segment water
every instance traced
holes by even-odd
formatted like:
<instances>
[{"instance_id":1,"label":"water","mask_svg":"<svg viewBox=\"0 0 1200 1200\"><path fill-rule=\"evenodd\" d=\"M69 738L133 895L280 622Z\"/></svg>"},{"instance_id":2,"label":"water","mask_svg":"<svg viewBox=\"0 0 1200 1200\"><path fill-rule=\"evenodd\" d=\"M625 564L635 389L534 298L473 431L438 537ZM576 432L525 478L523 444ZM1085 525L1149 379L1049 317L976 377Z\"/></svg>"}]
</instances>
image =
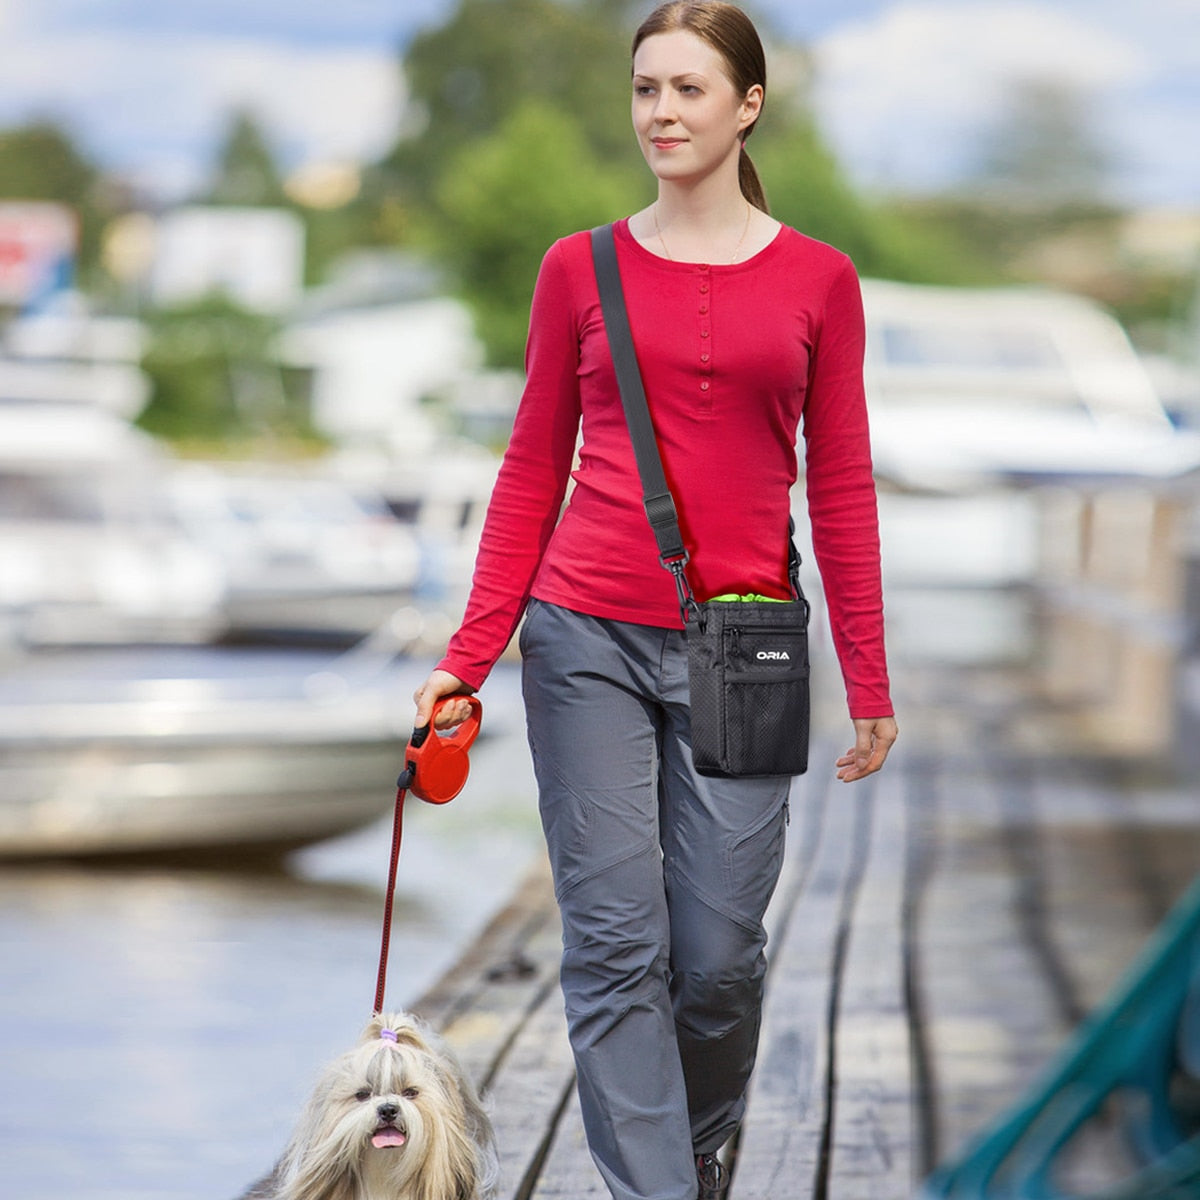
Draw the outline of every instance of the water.
<instances>
[{"instance_id":1,"label":"water","mask_svg":"<svg viewBox=\"0 0 1200 1200\"><path fill-rule=\"evenodd\" d=\"M7 1200L219 1200L238 1196L275 1161L320 1066L353 1043L372 1006L391 831L390 816L360 833L299 852L278 869L229 871L65 865L0 868L0 950L4 957L0 994L0 1191ZM465 791L448 807L411 804L406 814L388 978L387 1007L408 1006L438 977L506 897L540 851L540 832L513 668L500 667L483 691L489 734L472 752L472 775Z\"/></svg>"}]
</instances>

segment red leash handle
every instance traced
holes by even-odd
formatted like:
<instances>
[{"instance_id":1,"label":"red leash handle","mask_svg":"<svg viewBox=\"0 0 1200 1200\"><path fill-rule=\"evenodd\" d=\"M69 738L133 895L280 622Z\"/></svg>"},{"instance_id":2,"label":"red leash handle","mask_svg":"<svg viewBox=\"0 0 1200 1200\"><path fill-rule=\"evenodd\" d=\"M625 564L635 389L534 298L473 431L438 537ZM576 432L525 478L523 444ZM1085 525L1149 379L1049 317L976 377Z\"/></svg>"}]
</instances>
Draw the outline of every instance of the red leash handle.
<instances>
[{"instance_id":1,"label":"red leash handle","mask_svg":"<svg viewBox=\"0 0 1200 1200\"><path fill-rule=\"evenodd\" d=\"M403 809L408 789L428 803L445 804L455 797L465 784L469 770L468 750L478 735L482 714L482 703L474 696L465 697L472 709L466 720L443 734L434 730L434 718L441 707L452 699L463 699L457 696L441 698L435 703L430 723L413 730L405 754L405 767L398 780L393 822L393 833L384 911L380 954L373 1014L380 1015L383 1010L396 878L402 838Z\"/></svg>"}]
</instances>

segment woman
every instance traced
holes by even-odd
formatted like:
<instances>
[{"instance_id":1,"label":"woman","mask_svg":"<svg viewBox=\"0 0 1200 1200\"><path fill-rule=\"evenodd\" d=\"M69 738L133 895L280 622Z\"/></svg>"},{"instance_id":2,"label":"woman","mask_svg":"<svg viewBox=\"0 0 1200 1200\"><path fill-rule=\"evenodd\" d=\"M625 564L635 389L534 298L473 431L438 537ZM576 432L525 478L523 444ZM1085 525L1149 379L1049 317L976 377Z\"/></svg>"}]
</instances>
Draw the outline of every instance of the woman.
<instances>
[{"instance_id":1,"label":"woman","mask_svg":"<svg viewBox=\"0 0 1200 1200\"><path fill-rule=\"evenodd\" d=\"M691 765L685 642L672 578L659 566L600 313L588 233L557 241L544 258L532 304L525 389L486 521L466 615L444 658L416 694L418 725L428 721L435 699L479 688L524 614L521 642L528 731L564 933L562 983L589 1147L616 1200L692 1200L723 1195L724 1171L715 1154L738 1125L756 1049L765 962L762 920L782 859L789 780L700 778ZM688 576L699 598L731 592L787 597L786 536L798 425L804 421L810 523L855 730L855 745L836 762L838 779L855 781L879 770L896 735L884 656L876 512L862 386L863 322L857 277L846 256L771 219L743 143L763 109L765 61L753 24L732 4L684 2L660 6L639 29L633 43L633 125L658 187L657 202L616 225L615 235L632 328L664 464L692 556ZM583 433L571 502L559 520L581 421ZM465 719L465 701L439 713L439 725Z\"/></svg>"}]
</instances>

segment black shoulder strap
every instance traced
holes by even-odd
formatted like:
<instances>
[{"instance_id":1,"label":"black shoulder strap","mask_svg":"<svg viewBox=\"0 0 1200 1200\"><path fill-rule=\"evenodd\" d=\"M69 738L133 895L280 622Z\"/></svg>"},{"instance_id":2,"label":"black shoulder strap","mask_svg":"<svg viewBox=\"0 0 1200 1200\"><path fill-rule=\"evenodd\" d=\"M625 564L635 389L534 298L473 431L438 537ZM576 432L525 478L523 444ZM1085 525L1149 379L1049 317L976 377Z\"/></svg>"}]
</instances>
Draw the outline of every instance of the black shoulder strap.
<instances>
[{"instance_id":1,"label":"black shoulder strap","mask_svg":"<svg viewBox=\"0 0 1200 1200\"><path fill-rule=\"evenodd\" d=\"M667 567L672 560L687 561L675 504L666 481L642 382L631 334L617 259L612 225L603 225L591 230L592 251L606 331L628 426L642 483L644 505L656 538L662 564Z\"/></svg>"}]
</instances>

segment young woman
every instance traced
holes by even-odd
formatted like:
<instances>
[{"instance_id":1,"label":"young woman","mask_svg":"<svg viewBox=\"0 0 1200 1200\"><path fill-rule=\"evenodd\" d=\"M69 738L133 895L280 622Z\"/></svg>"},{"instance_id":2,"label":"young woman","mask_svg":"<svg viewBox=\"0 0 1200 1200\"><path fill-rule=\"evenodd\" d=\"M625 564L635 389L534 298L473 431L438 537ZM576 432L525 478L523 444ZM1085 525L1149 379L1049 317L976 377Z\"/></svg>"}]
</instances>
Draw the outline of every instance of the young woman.
<instances>
[{"instance_id":1,"label":"young woman","mask_svg":"<svg viewBox=\"0 0 1200 1200\"><path fill-rule=\"evenodd\" d=\"M555 242L543 261L532 302L525 389L486 521L466 615L444 658L416 694L418 725L427 722L435 699L478 689L520 622L528 732L564 933L562 983L589 1147L615 1200L693 1200L723 1195L724 1171L715 1154L737 1127L756 1050L765 963L762 918L781 866L789 780L701 778L691 764L685 641L672 577L659 564L605 335L587 231ZM801 422L813 540L855 730L855 745L835 763L839 779L856 781L880 769L896 736L884 655L876 511L862 382L863 322L857 276L845 255L771 219L744 144L763 108L766 62L753 24L729 3L665 3L644 22L634 38L632 118L639 145L659 184L656 203L616 225L617 250L635 342L665 468L691 554L689 577L699 599L730 592L787 597L786 532ZM581 424L583 433L571 500L559 519ZM465 703L440 712L439 725L464 719Z\"/></svg>"}]
</instances>

